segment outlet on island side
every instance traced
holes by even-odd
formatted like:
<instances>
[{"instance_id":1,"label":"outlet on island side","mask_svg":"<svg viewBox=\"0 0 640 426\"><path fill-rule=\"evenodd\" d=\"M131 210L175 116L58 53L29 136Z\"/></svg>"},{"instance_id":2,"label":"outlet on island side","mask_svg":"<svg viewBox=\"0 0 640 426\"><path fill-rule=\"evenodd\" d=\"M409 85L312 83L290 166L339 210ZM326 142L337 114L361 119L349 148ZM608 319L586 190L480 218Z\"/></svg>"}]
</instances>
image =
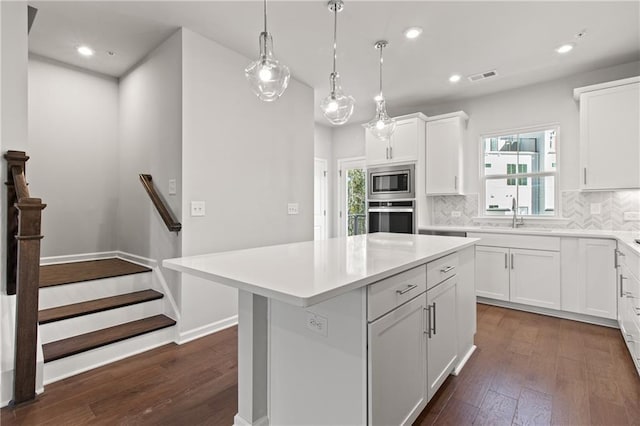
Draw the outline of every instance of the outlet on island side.
<instances>
[{"instance_id":1,"label":"outlet on island side","mask_svg":"<svg viewBox=\"0 0 640 426\"><path fill-rule=\"evenodd\" d=\"M314 313L307 311L306 323L306 327L311 330L326 337L327 337L328 333L328 318L322 316Z\"/></svg>"}]
</instances>

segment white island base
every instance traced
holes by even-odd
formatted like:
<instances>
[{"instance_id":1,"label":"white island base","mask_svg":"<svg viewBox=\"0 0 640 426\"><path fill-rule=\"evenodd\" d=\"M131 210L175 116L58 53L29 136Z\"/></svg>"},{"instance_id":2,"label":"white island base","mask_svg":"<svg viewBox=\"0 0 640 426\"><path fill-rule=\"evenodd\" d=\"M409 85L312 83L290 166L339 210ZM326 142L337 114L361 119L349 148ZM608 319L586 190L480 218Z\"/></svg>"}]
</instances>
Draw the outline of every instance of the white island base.
<instances>
[{"instance_id":1,"label":"white island base","mask_svg":"<svg viewBox=\"0 0 640 426\"><path fill-rule=\"evenodd\" d=\"M164 261L167 267L239 288L238 361L238 413L233 420L235 425L373 425L411 424L449 374L458 372L474 350L473 340L476 324L474 273L476 240L467 238L391 234L371 235L292 244Z\"/></svg>"}]
</instances>

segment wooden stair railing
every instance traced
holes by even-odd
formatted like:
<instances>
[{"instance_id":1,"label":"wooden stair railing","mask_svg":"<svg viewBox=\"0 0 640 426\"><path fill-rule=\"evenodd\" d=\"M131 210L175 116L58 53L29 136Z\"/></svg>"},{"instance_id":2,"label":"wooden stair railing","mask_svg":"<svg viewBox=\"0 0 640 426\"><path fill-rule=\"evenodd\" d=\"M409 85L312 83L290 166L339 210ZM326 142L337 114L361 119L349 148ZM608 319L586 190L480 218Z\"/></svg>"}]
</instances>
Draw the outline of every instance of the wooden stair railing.
<instances>
[{"instance_id":1,"label":"wooden stair railing","mask_svg":"<svg viewBox=\"0 0 640 426\"><path fill-rule=\"evenodd\" d=\"M178 233L181 229L181 223L177 221L161 197L156 190L152 182L152 176L148 174L140 174L139 176L143 186L148 194L169 231Z\"/></svg>"},{"instance_id":2,"label":"wooden stair railing","mask_svg":"<svg viewBox=\"0 0 640 426\"><path fill-rule=\"evenodd\" d=\"M35 399L38 309L40 257L41 225L41 213L46 206L41 199L30 196L25 176L25 166L29 157L23 151L8 151L4 156L7 162L7 270L6 275L7 294L16 296L16 329L14 379L14 395L10 405L16 405Z\"/></svg>"}]
</instances>

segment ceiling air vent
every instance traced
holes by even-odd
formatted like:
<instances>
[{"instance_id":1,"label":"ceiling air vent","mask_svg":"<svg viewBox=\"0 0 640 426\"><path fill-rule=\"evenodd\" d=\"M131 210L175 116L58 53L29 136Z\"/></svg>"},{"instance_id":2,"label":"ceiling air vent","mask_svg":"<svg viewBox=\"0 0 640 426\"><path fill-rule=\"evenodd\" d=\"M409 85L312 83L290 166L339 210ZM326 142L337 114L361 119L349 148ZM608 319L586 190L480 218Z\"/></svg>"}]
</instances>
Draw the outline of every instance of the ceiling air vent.
<instances>
[{"instance_id":1,"label":"ceiling air vent","mask_svg":"<svg viewBox=\"0 0 640 426\"><path fill-rule=\"evenodd\" d=\"M474 82L481 80L488 79L486 78L491 78L497 75L497 71L495 70L491 70L493 71L489 71L472 75L468 76L469 81Z\"/></svg>"}]
</instances>

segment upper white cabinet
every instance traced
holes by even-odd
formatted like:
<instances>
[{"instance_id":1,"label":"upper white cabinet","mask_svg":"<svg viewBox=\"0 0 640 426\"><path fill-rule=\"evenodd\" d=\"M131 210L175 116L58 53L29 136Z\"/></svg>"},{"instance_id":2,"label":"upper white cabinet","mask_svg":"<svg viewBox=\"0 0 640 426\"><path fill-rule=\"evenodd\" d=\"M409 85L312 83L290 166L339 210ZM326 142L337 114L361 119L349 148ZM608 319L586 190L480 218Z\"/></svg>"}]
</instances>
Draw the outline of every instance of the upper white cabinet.
<instances>
[{"instance_id":1,"label":"upper white cabinet","mask_svg":"<svg viewBox=\"0 0 640 426\"><path fill-rule=\"evenodd\" d=\"M424 144L425 138L425 124L427 117L420 113L396 117L396 128L389 141L382 141L374 136L365 128L366 158L367 165L374 165L400 163L415 162L418 160L418 153L420 148L420 144Z\"/></svg>"},{"instance_id":2,"label":"upper white cabinet","mask_svg":"<svg viewBox=\"0 0 640 426\"><path fill-rule=\"evenodd\" d=\"M467 114L462 111L427 118L426 131L425 170L427 195L454 194L462 194L463 182L463 145L465 141Z\"/></svg>"},{"instance_id":3,"label":"upper white cabinet","mask_svg":"<svg viewBox=\"0 0 640 426\"><path fill-rule=\"evenodd\" d=\"M584 190L601 190L635 188L640 188L640 171L637 166L640 155L640 76L622 80L574 89L574 97L580 102L580 187Z\"/></svg>"}]
</instances>

